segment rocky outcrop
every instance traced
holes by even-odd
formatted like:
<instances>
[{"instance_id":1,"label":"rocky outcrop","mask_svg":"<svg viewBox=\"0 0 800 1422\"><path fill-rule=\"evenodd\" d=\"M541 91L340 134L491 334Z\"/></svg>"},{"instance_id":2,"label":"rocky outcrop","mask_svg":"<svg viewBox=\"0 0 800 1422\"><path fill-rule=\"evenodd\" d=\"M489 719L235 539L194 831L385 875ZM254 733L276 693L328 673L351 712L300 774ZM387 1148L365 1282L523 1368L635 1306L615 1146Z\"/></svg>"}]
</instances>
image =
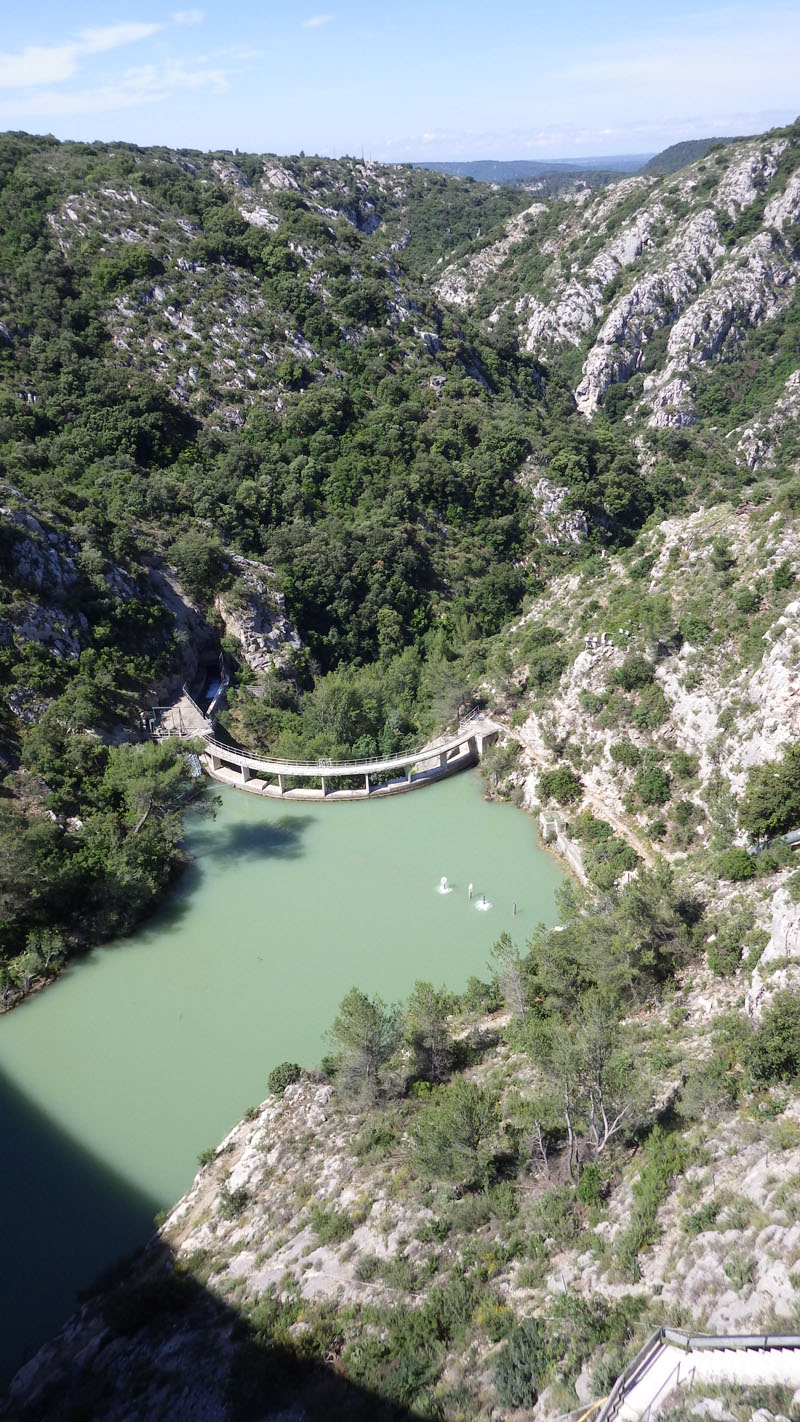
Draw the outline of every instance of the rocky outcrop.
<instances>
[{"instance_id":1,"label":"rocky outcrop","mask_svg":"<svg viewBox=\"0 0 800 1422\"><path fill-rule=\"evenodd\" d=\"M519 482L529 490L534 526L545 543L555 546L567 544L578 544L584 542L589 532L589 520L582 510L563 508L570 492L567 488L556 484L541 473L541 466L534 461L529 461L520 472Z\"/></svg>"},{"instance_id":2,"label":"rocky outcrop","mask_svg":"<svg viewBox=\"0 0 800 1422\"><path fill-rule=\"evenodd\" d=\"M662 647L654 665L655 685L664 695L662 718L654 734L630 721L634 701L609 718L601 714L616 672L630 650L652 657L635 619L609 633L602 605L596 604L596 621L586 615L587 594L579 576L557 578L546 595L537 598L529 619L560 630L571 659L555 690L529 708L528 718L514 730L531 767L552 767L568 747L583 783L586 806L618 828L641 854L648 824L654 817L653 809L635 808L629 799L635 771L623 769L610 752L622 738L631 742L641 757L652 743L668 766L672 748L679 748L697 759L696 781L690 795L702 810L694 834L697 845L709 840L705 794L712 783L722 782L736 798L743 792L750 768L779 758L787 745L800 741L800 600L789 600L763 635L760 645L743 666L736 642L709 650L686 639L680 647ZM664 521L653 533L653 545L659 551L642 596L666 598L677 620L701 587L707 593L706 569L713 540L727 540L745 583L760 588L773 569L796 558L796 530L777 513L766 523L766 537L756 538L746 519L723 506ZM604 567L606 583L625 573L616 558L609 556ZM580 648L573 634L577 624L585 629ZM536 800L535 776L529 787L529 799ZM678 799L683 791L676 780L672 791ZM525 621L520 626L520 644L525 642Z\"/></svg>"},{"instance_id":3,"label":"rocky outcrop","mask_svg":"<svg viewBox=\"0 0 800 1422\"><path fill-rule=\"evenodd\" d=\"M776 401L770 413L762 420L757 421L740 431L735 431L732 437L736 439L736 450L740 460L753 470L771 467L775 464L781 435L793 429L800 417L800 370L795 370L786 380L783 393Z\"/></svg>"},{"instance_id":4,"label":"rocky outcrop","mask_svg":"<svg viewBox=\"0 0 800 1422\"><path fill-rule=\"evenodd\" d=\"M774 995L782 990L800 988L800 903L794 900L787 886L783 886L776 893L773 900L771 932L769 940L751 977L751 982L746 1001L747 1010L751 1017L758 1019Z\"/></svg>"},{"instance_id":5,"label":"rocky outcrop","mask_svg":"<svg viewBox=\"0 0 800 1422\"><path fill-rule=\"evenodd\" d=\"M235 637L238 641L242 658L258 677L262 677L271 669L286 664L292 652L301 647L300 639L285 610L285 600L277 587L273 570L261 563L233 554L230 560L238 575L233 589L218 593L215 598L215 607L222 619L226 635Z\"/></svg>"},{"instance_id":6,"label":"rocky outcrop","mask_svg":"<svg viewBox=\"0 0 800 1422\"><path fill-rule=\"evenodd\" d=\"M459 307L468 307L488 275L497 270L507 256L512 247L524 240L531 220L546 209L546 204L535 201L530 207L508 219L505 236L462 262L449 265L434 284L439 298Z\"/></svg>"},{"instance_id":7,"label":"rocky outcrop","mask_svg":"<svg viewBox=\"0 0 800 1422\"><path fill-rule=\"evenodd\" d=\"M795 244L785 239L800 217L800 169L787 171L788 137L767 137L762 140L742 140L668 177L639 176L616 183L610 191L583 194L579 224L567 218L541 240L513 218L502 241L448 266L437 287L442 298L462 307L474 304L486 289L504 294L488 319L491 325L513 310L524 349L545 355L548 346L589 344L575 393L577 407L590 418L610 386L640 373L645 376L641 412L653 427L688 427L697 421L693 398L695 372L724 358L742 335L778 315L791 299L800 266ZM502 287L491 283L503 261Z\"/></svg>"},{"instance_id":8,"label":"rocky outcrop","mask_svg":"<svg viewBox=\"0 0 800 1422\"><path fill-rule=\"evenodd\" d=\"M4 639L7 645L13 641L20 649L26 644L35 643L57 658L75 661L89 641L89 625L85 614L77 608L75 595L85 577L79 565L81 550L77 542L25 506L0 508L0 526L6 575L16 594L4 628Z\"/></svg>"}]
</instances>

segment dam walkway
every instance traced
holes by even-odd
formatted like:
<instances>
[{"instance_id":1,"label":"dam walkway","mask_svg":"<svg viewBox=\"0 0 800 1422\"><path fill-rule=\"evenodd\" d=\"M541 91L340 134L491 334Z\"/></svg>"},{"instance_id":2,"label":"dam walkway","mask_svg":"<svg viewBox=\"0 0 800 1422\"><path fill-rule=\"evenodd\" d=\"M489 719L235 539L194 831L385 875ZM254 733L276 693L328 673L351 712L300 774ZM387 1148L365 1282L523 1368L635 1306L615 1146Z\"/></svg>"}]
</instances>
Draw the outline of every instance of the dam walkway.
<instances>
[{"instance_id":1,"label":"dam walkway","mask_svg":"<svg viewBox=\"0 0 800 1422\"><path fill-rule=\"evenodd\" d=\"M459 725L458 732L436 739L421 749L392 756L352 760L293 761L261 757L239 747L230 746L210 736L206 738L206 749L202 756L206 770L216 780L255 793L293 800L360 800L407 792L451 775L476 764L482 756L486 745L496 740L502 727L480 714Z\"/></svg>"}]
</instances>

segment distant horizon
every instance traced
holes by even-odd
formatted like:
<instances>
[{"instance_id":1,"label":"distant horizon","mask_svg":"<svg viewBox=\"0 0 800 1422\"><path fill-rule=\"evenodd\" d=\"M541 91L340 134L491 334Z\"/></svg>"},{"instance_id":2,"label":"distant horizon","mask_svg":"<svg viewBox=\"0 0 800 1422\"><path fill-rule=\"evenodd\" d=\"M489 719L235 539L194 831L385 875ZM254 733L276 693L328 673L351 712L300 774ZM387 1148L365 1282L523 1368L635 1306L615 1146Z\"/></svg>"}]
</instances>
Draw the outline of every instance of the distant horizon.
<instances>
[{"instance_id":1,"label":"distant horizon","mask_svg":"<svg viewBox=\"0 0 800 1422\"><path fill-rule=\"evenodd\" d=\"M796 64L800 41L800 12L794 0L767 0L757 14L742 0L671 0L671 4L634 9L628 0L608 0L602 11L584 0L557 9L522 0L406 0L394 10L374 6L374 0L343 0L324 12L281 6L274 0L207 0L203 8L170 9L144 0L126 0L111 13L103 0L77 0L67 11L53 0L11 9L5 17L0 62L0 129L46 131L61 139L246 152L368 154L378 162L521 162L582 163L659 152L683 140L759 133L794 120L800 108Z\"/></svg>"}]
</instances>

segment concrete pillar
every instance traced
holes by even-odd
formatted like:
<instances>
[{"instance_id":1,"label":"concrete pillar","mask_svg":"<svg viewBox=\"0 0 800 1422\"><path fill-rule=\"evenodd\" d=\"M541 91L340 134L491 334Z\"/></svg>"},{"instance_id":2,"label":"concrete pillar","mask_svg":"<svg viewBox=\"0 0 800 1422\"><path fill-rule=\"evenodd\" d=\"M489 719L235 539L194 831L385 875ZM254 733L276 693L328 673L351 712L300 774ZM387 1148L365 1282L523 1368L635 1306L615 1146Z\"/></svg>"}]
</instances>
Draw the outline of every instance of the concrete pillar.
<instances>
[{"instance_id":1,"label":"concrete pillar","mask_svg":"<svg viewBox=\"0 0 800 1422\"><path fill-rule=\"evenodd\" d=\"M281 794L283 795L285 792L285 777L283 774L279 773L277 777L278 785Z\"/></svg>"},{"instance_id":2,"label":"concrete pillar","mask_svg":"<svg viewBox=\"0 0 800 1422\"><path fill-rule=\"evenodd\" d=\"M365 775L365 789L368 796L370 792L370 778L368 772Z\"/></svg>"},{"instance_id":3,"label":"concrete pillar","mask_svg":"<svg viewBox=\"0 0 800 1422\"><path fill-rule=\"evenodd\" d=\"M406 768L406 780L408 784L411 784L413 776L413 765L408 765Z\"/></svg>"},{"instance_id":4,"label":"concrete pillar","mask_svg":"<svg viewBox=\"0 0 800 1422\"><path fill-rule=\"evenodd\" d=\"M445 750L440 752L439 759L439 768L444 769L447 764L447 751Z\"/></svg>"},{"instance_id":5,"label":"concrete pillar","mask_svg":"<svg viewBox=\"0 0 800 1422\"><path fill-rule=\"evenodd\" d=\"M323 797L327 794L326 778L322 775L321 780L322 793Z\"/></svg>"},{"instance_id":6,"label":"concrete pillar","mask_svg":"<svg viewBox=\"0 0 800 1422\"><path fill-rule=\"evenodd\" d=\"M479 745L477 737L473 736L468 739L467 745L470 755L480 757L482 753L482 740Z\"/></svg>"},{"instance_id":7,"label":"concrete pillar","mask_svg":"<svg viewBox=\"0 0 800 1422\"><path fill-rule=\"evenodd\" d=\"M221 762L218 757L211 752L208 753L211 769L216 772L220 770Z\"/></svg>"},{"instance_id":8,"label":"concrete pillar","mask_svg":"<svg viewBox=\"0 0 800 1422\"><path fill-rule=\"evenodd\" d=\"M242 781L245 783L251 778L251 773L248 767L243 763L240 767Z\"/></svg>"}]
</instances>

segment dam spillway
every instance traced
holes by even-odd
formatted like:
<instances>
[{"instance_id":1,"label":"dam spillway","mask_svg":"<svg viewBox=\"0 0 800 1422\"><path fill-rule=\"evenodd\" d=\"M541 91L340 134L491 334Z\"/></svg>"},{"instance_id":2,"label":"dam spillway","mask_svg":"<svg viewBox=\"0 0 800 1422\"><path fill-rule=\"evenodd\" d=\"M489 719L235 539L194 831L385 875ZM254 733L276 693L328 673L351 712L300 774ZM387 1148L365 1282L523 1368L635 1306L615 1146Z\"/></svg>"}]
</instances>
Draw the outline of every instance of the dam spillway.
<instances>
[{"instance_id":1,"label":"dam spillway","mask_svg":"<svg viewBox=\"0 0 800 1422\"><path fill-rule=\"evenodd\" d=\"M440 780L476 764L481 758L486 745L496 740L502 728L487 718L476 716L463 723L455 734L438 738L422 748L392 756L340 761L329 760L299 761L261 757L240 747L231 746L208 736L202 759L209 774L220 782L258 794L297 800L360 800L403 793ZM336 780L361 780L363 785L335 788ZM294 785L290 781L320 781L319 785Z\"/></svg>"}]
</instances>

